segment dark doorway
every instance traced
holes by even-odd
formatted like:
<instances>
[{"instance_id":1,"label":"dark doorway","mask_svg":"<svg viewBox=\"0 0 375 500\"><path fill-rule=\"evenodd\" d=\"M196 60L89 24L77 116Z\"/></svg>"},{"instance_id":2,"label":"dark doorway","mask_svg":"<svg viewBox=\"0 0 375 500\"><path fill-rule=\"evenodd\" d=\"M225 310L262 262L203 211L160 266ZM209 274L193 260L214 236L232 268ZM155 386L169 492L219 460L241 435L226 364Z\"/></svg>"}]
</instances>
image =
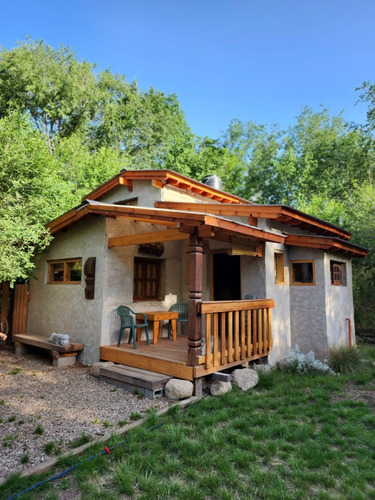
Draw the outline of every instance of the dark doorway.
<instances>
[{"instance_id":1,"label":"dark doorway","mask_svg":"<svg viewBox=\"0 0 375 500\"><path fill-rule=\"evenodd\" d=\"M241 300L240 266L240 256L229 256L224 253L217 253L212 255L213 263L212 269L213 277L213 300Z\"/></svg>"}]
</instances>

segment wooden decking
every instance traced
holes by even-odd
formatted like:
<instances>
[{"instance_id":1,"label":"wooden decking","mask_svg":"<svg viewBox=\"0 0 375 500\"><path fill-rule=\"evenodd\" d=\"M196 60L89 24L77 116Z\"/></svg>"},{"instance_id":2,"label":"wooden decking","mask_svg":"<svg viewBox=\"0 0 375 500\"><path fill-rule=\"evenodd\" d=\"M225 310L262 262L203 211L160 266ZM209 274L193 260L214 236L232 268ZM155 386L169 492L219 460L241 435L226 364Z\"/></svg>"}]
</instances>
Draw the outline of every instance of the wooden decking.
<instances>
[{"instance_id":1,"label":"wooden decking","mask_svg":"<svg viewBox=\"0 0 375 500\"><path fill-rule=\"evenodd\" d=\"M187 340L186 336L178 335L176 341L165 338L160 338L156 344L147 345L145 341L141 341L137 343L137 349L134 349L133 344L128 344L124 342L118 347L114 345L101 346L101 359L105 361L110 361L133 367L168 375L187 380L193 380L194 376L194 368L187 366Z\"/></svg>"}]
</instances>

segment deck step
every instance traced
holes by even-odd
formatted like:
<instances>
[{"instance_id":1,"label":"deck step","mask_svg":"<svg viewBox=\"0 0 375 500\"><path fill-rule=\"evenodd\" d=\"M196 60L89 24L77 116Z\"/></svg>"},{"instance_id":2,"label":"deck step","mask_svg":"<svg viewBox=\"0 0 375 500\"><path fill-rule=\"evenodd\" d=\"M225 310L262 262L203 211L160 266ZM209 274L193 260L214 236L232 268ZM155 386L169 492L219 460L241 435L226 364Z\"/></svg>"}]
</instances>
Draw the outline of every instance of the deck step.
<instances>
[{"instance_id":1,"label":"deck step","mask_svg":"<svg viewBox=\"0 0 375 500\"><path fill-rule=\"evenodd\" d=\"M164 392L164 388L166 384L172 377L137 368L118 364L116 365L101 368L100 373L100 380L110 383L126 390L133 391L137 390L137 392L151 399L163 396Z\"/></svg>"}]
</instances>

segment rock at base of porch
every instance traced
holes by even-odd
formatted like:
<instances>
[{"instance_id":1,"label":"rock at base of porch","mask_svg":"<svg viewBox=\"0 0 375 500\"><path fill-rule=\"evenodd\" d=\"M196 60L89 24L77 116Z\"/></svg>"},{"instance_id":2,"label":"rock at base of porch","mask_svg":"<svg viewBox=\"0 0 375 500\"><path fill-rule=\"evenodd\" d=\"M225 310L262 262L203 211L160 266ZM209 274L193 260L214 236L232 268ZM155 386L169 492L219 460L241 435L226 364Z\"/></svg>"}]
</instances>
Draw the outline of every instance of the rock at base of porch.
<instances>
[{"instance_id":1,"label":"rock at base of porch","mask_svg":"<svg viewBox=\"0 0 375 500\"><path fill-rule=\"evenodd\" d=\"M251 369L243 368L245 369L237 369L232 372L231 376L231 380L232 384L237 385L242 391L246 391L254 387L258 384L259 380L258 374L255 370Z\"/></svg>"},{"instance_id":2,"label":"rock at base of porch","mask_svg":"<svg viewBox=\"0 0 375 500\"><path fill-rule=\"evenodd\" d=\"M193 383L189 381L185 380L177 379L172 379L167 382L165 389L165 396L169 399L176 400L185 399L191 397L193 393L194 387Z\"/></svg>"},{"instance_id":3,"label":"rock at base of porch","mask_svg":"<svg viewBox=\"0 0 375 500\"><path fill-rule=\"evenodd\" d=\"M216 380L211 384L210 391L211 395L215 396L219 396L228 392L232 390L232 386L231 382Z\"/></svg>"},{"instance_id":4,"label":"rock at base of porch","mask_svg":"<svg viewBox=\"0 0 375 500\"><path fill-rule=\"evenodd\" d=\"M261 373L269 373L272 371L272 367L268 364L261 364L259 365L254 365L253 368L256 372Z\"/></svg>"}]
</instances>

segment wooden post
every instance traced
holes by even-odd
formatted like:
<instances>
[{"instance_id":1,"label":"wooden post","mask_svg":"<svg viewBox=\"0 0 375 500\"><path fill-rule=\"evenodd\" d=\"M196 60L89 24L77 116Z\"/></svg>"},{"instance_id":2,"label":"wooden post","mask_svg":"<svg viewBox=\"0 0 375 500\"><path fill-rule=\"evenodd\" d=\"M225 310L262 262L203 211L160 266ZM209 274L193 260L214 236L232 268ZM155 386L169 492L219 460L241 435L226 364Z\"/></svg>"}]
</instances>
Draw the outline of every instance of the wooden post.
<instances>
[{"instance_id":1,"label":"wooden post","mask_svg":"<svg viewBox=\"0 0 375 500\"><path fill-rule=\"evenodd\" d=\"M195 234L191 234L190 237L189 262L189 297L188 320L188 366L196 366L198 363L198 358L201 354L202 320L201 314L198 311L198 306L201 302L202 296L202 278L203 250L202 239Z\"/></svg>"},{"instance_id":2,"label":"wooden post","mask_svg":"<svg viewBox=\"0 0 375 500\"><path fill-rule=\"evenodd\" d=\"M0 314L7 319L8 319L8 310L9 290L9 282L4 282L1 284L0 282L1 300L1 309Z\"/></svg>"}]
</instances>

